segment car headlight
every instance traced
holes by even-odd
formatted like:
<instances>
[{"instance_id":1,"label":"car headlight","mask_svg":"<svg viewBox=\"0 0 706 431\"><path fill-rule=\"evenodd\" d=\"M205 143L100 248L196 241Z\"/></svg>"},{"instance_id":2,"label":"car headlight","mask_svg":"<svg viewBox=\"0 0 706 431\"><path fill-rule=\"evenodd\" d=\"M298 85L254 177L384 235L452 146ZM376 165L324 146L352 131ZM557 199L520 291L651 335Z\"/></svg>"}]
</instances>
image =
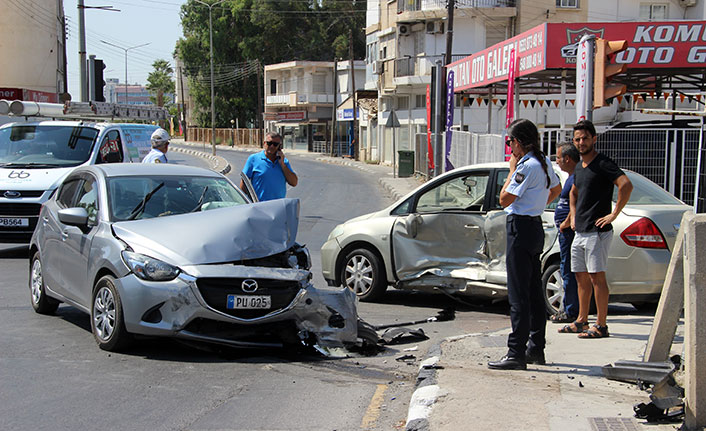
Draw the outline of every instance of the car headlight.
<instances>
[{"instance_id":1,"label":"car headlight","mask_svg":"<svg viewBox=\"0 0 706 431\"><path fill-rule=\"evenodd\" d=\"M342 235L344 232L343 224L340 224L334 228L331 232L328 237L328 240L331 240L337 237Z\"/></svg>"},{"instance_id":2,"label":"car headlight","mask_svg":"<svg viewBox=\"0 0 706 431\"><path fill-rule=\"evenodd\" d=\"M179 269L174 266L157 259L138 253L127 251L122 251L123 260L136 276L142 279L152 281L167 281L176 278L179 273Z\"/></svg>"}]
</instances>

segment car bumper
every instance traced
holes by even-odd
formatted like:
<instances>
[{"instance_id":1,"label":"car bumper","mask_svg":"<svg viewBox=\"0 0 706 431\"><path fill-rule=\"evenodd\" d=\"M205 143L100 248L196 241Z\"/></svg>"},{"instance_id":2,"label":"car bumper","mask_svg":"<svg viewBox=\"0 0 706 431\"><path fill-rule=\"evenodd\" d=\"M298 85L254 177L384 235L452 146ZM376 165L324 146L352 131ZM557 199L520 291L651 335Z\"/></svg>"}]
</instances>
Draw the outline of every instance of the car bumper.
<instances>
[{"instance_id":1,"label":"car bumper","mask_svg":"<svg viewBox=\"0 0 706 431\"><path fill-rule=\"evenodd\" d=\"M325 347L338 347L346 343L355 342L357 335L356 297L347 289L317 289L308 281L309 271L289 269L250 267L231 265L203 265L182 268L183 272L175 279L167 282L153 282L140 279L133 274L115 280L121 299L126 328L129 333L157 336L169 336L187 339L225 344L240 347L269 347L307 339ZM213 295L207 299L199 288L199 280L213 279L226 280L220 297L224 298L238 289L228 289L227 279L240 280L246 278L278 282L297 283L298 287L284 305L272 310L264 310L261 315L244 317L228 314L224 303L220 310L215 307Z\"/></svg>"},{"instance_id":2,"label":"car bumper","mask_svg":"<svg viewBox=\"0 0 706 431\"><path fill-rule=\"evenodd\" d=\"M321 256L322 272L324 278L330 286L336 286L336 261L341 251L341 248L337 239L334 238L325 242L322 246L320 256Z\"/></svg>"}]
</instances>

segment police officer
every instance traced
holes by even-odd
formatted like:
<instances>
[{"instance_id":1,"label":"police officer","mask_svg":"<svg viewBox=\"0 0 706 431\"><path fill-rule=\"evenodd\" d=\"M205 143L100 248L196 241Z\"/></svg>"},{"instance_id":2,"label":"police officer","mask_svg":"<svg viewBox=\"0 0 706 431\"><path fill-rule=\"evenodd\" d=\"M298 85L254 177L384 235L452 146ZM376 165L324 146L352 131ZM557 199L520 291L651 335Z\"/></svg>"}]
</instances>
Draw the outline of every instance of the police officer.
<instances>
[{"instance_id":1,"label":"police officer","mask_svg":"<svg viewBox=\"0 0 706 431\"><path fill-rule=\"evenodd\" d=\"M142 161L142 163L168 163L166 155L168 148L170 137L167 131L161 128L157 128L151 136L151 143L152 149Z\"/></svg>"},{"instance_id":2,"label":"police officer","mask_svg":"<svg viewBox=\"0 0 706 431\"><path fill-rule=\"evenodd\" d=\"M489 369L519 370L526 369L527 363L544 364L546 314L541 279L540 257L543 247L544 237L541 216L547 204L559 195L561 186L549 160L540 149L538 128L530 121L523 118L513 122L508 129L506 144L511 148L510 172L500 193L500 202L506 213L507 246L506 257L508 294L512 331L508 337L508 353L501 360L488 362Z\"/></svg>"}]
</instances>

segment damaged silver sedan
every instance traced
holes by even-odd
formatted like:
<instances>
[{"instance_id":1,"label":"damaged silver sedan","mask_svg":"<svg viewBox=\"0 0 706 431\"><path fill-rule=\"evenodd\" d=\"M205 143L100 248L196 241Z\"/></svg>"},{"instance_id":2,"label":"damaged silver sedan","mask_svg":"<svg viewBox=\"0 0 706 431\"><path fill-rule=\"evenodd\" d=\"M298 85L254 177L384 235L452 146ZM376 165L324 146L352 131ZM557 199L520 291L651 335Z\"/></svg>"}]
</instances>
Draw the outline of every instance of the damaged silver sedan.
<instances>
[{"instance_id":1,"label":"damaged silver sedan","mask_svg":"<svg viewBox=\"0 0 706 431\"><path fill-rule=\"evenodd\" d=\"M109 164L79 168L66 178L55 194L42 208L39 223L31 239L29 284L32 305L37 313L52 314L62 301L90 314L92 332L100 348L111 351L124 349L136 335L163 336L243 347L313 346L332 348L355 342L357 334L356 297L347 289L317 289L311 283L309 251L295 241L298 226L299 200L291 199L254 203L224 176L204 169L183 166L142 164Z\"/></svg>"}]
</instances>

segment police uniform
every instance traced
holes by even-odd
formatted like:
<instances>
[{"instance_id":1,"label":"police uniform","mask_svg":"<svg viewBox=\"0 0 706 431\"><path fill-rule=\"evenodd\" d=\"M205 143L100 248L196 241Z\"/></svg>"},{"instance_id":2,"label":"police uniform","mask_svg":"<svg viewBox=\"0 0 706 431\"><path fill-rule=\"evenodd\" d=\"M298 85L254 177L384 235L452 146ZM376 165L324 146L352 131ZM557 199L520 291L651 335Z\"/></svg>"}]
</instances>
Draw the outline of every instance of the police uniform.
<instances>
[{"instance_id":1,"label":"police uniform","mask_svg":"<svg viewBox=\"0 0 706 431\"><path fill-rule=\"evenodd\" d=\"M153 148L142 161L142 163L168 163L168 161L165 153L155 148Z\"/></svg>"},{"instance_id":2,"label":"police uniform","mask_svg":"<svg viewBox=\"0 0 706 431\"><path fill-rule=\"evenodd\" d=\"M540 257L544 242L544 234L541 217L546 205L550 190L559 184L559 179L551 167L550 160L546 159L550 184L547 188L547 176L539 161L531 151L520 159L505 191L517 197L505 210L508 214L506 222L507 236L506 258L508 298L511 308L510 312L512 331L508 338L508 357L524 360L526 351L539 353L544 351L546 316L544 295L542 291Z\"/></svg>"}]
</instances>

